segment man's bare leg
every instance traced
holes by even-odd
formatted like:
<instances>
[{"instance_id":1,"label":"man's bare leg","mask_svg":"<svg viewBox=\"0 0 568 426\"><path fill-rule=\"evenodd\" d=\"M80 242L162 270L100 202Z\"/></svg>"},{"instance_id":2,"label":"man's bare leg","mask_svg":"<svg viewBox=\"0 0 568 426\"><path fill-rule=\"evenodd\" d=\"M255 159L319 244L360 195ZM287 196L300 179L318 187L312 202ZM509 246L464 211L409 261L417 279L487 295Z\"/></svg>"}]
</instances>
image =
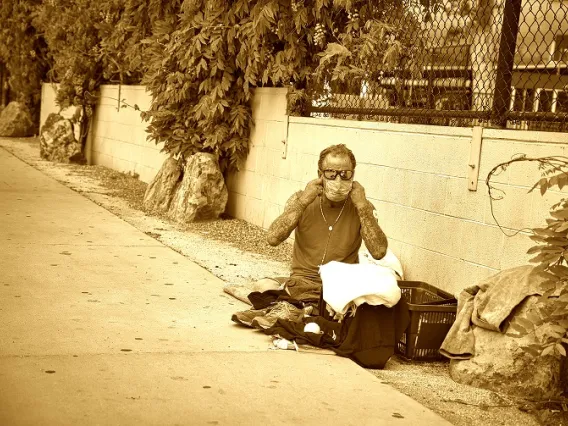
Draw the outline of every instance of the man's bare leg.
<instances>
[{"instance_id":1,"label":"man's bare leg","mask_svg":"<svg viewBox=\"0 0 568 426\"><path fill-rule=\"evenodd\" d=\"M259 280L252 283L252 285L253 291L262 292L270 290L277 290L281 288L281 283L278 281L274 279L270 278L264 278Z\"/></svg>"},{"instance_id":2,"label":"man's bare leg","mask_svg":"<svg viewBox=\"0 0 568 426\"><path fill-rule=\"evenodd\" d=\"M250 305L252 305L247 296L252 292L258 291L259 292L263 292L269 290L277 290L281 288L281 285L278 281L271 278L264 278L257 281L254 281L245 285L228 285L223 288L224 292L229 294L241 301L242 301Z\"/></svg>"}]
</instances>

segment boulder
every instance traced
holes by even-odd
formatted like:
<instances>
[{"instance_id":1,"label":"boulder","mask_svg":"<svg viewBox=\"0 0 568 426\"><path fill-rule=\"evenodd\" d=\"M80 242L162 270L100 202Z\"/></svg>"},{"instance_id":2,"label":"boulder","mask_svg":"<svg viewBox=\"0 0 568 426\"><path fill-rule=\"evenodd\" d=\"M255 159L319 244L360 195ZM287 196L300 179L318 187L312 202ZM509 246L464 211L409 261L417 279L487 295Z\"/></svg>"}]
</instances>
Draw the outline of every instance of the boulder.
<instances>
[{"instance_id":1,"label":"boulder","mask_svg":"<svg viewBox=\"0 0 568 426\"><path fill-rule=\"evenodd\" d=\"M196 153L187 159L184 169L182 182L178 187L170 206L169 216L180 223L184 223L202 220L216 219L225 209L228 197L228 191L216 157L212 154L206 153Z\"/></svg>"},{"instance_id":2,"label":"boulder","mask_svg":"<svg viewBox=\"0 0 568 426\"><path fill-rule=\"evenodd\" d=\"M183 169L179 161L172 157L168 157L164 162L161 168L154 178L148 186L144 196L143 206L150 211L156 211L165 213L169 210L171 202L180 183L180 179Z\"/></svg>"},{"instance_id":3,"label":"boulder","mask_svg":"<svg viewBox=\"0 0 568 426\"><path fill-rule=\"evenodd\" d=\"M534 334L528 334L519 338L517 333L508 328L505 333L497 332L474 326L473 331L475 339L475 356L466 360L451 360L449 369L451 378L459 383L492 390L514 396L535 399L544 399L561 394L565 385L563 366L563 358L558 355L539 356L535 357L525 352L521 348L538 342ZM536 313L535 306L538 296L527 297L519 306L509 324L518 324L521 318L528 319L532 311ZM544 332L546 328L551 326L546 324L539 329L538 333Z\"/></svg>"},{"instance_id":4,"label":"boulder","mask_svg":"<svg viewBox=\"0 0 568 426\"><path fill-rule=\"evenodd\" d=\"M0 115L0 136L9 137L28 137L36 134L36 128L34 124L30 113L23 103L15 102L10 102L2 111Z\"/></svg>"},{"instance_id":5,"label":"boulder","mask_svg":"<svg viewBox=\"0 0 568 426\"><path fill-rule=\"evenodd\" d=\"M84 164L85 160L82 154L81 144L75 139L73 127L72 123L58 114L53 113L48 116L45 124L42 126L40 134L40 154L41 158L56 162L65 163L77 163Z\"/></svg>"}]
</instances>

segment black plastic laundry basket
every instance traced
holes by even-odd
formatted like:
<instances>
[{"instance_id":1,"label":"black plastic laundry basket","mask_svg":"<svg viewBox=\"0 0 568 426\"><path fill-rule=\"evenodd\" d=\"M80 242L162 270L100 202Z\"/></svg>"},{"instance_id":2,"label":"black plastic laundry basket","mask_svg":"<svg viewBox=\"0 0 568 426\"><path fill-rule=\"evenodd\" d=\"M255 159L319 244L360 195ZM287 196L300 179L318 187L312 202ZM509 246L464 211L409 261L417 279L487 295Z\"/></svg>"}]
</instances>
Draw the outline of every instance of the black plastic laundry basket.
<instances>
[{"instance_id":1,"label":"black plastic laundry basket","mask_svg":"<svg viewBox=\"0 0 568 426\"><path fill-rule=\"evenodd\" d=\"M446 359L439 352L440 347L456 318L457 300L450 294L429 284L419 281L399 281L398 283L404 297L408 304L410 317L410 324L395 348L395 352L404 359L420 361L432 361Z\"/></svg>"}]
</instances>

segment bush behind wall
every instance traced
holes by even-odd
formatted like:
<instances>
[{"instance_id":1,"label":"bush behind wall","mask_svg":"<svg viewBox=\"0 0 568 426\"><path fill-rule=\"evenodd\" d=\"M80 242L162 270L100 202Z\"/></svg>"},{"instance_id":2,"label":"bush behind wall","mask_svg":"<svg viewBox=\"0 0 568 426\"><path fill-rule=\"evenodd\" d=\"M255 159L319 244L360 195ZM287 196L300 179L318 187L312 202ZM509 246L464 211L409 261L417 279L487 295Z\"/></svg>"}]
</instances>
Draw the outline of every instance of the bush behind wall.
<instances>
[{"instance_id":1,"label":"bush behind wall","mask_svg":"<svg viewBox=\"0 0 568 426\"><path fill-rule=\"evenodd\" d=\"M283 86L292 88L292 99L305 101L310 96L330 96L330 89L358 92L363 82L373 80L380 71L394 70L401 64L415 63L417 70L423 50L407 37L438 2L426 1L418 11L397 0L177 0L166 2L159 0L109 0L98 2L87 0L4 0L2 4L2 23L8 20L8 3L21 10L16 18L9 20L13 29L20 23L27 29L17 37L42 45L33 49L48 65L47 79L60 83L56 101L61 108L73 105L81 107L81 136L86 139L88 122L98 100L100 84L146 84L152 95L151 107L141 115L148 121L149 138L164 145L165 152L185 157L199 151L215 153L223 170L238 168L246 156L252 119L250 102L252 88L260 86ZM36 93L30 81L28 91Z\"/></svg>"}]
</instances>

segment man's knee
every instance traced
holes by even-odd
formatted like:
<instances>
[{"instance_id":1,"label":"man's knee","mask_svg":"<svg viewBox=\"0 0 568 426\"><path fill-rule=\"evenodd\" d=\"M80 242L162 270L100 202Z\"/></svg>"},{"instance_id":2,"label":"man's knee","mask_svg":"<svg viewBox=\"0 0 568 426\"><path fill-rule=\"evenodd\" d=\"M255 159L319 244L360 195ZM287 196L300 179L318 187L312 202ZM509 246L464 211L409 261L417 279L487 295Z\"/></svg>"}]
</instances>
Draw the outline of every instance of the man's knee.
<instances>
[{"instance_id":1,"label":"man's knee","mask_svg":"<svg viewBox=\"0 0 568 426\"><path fill-rule=\"evenodd\" d=\"M280 287L280 283L277 281L273 279L267 278L263 278L253 283L252 286L253 291L262 292L269 290L278 290Z\"/></svg>"}]
</instances>

